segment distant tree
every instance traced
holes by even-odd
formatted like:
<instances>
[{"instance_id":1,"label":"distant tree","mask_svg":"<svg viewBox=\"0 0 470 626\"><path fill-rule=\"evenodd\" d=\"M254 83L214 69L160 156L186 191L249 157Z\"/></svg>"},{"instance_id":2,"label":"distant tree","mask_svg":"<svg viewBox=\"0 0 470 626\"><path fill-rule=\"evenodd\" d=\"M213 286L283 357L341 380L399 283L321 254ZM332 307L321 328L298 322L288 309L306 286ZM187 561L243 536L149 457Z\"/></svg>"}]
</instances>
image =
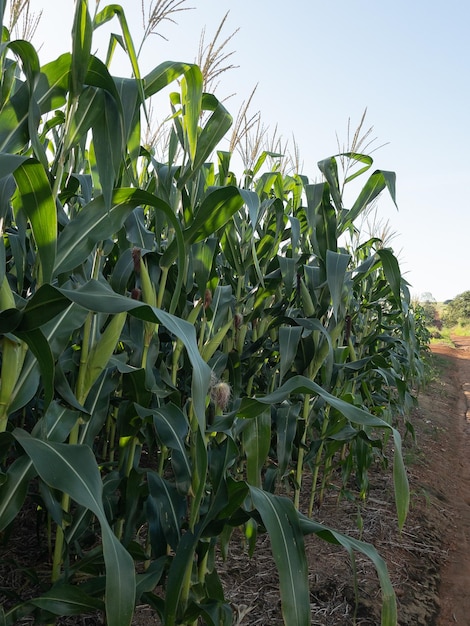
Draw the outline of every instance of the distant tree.
<instances>
[{"instance_id":1,"label":"distant tree","mask_svg":"<svg viewBox=\"0 0 470 626\"><path fill-rule=\"evenodd\" d=\"M421 302L421 307L423 315L426 325L430 326L435 325L438 318L438 313L435 301L430 301L429 300Z\"/></svg>"},{"instance_id":2,"label":"distant tree","mask_svg":"<svg viewBox=\"0 0 470 626\"><path fill-rule=\"evenodd\" d=\"M436 299L433 296L431 292L423 292L420 297L420 303L436 303Z\"/></svg>"},{"instance_id":3,"label":"distant tree","mask_svg":"<svg viewBox=\"0 0 470 626\"><path fill-rule=\"evenodd\" d=\"M470 321L470 291L466 291L457 296L447 304L444 316L444 321L447 326L455 325L459 323L466 326Z\"/></svg>"}]
</instances>

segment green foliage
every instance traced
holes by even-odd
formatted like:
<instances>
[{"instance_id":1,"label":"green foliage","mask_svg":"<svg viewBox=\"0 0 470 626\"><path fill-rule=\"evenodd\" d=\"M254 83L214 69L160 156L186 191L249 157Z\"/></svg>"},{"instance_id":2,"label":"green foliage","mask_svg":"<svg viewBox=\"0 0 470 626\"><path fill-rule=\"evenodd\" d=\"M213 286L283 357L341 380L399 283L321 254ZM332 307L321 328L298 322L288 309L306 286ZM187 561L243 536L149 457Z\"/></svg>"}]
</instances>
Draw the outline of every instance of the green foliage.
<instances>
[{"instance_id":1,"label":"green foliage","mask_svg":"<svg viewBox=\"0 0 470 626\"><path fill-rule=\"evenodd\" d=\"M466 291L458 295L452 300L446 304L443 316L443 321L445 325L450 327L459 324L465 326L470 322L470 291Z\"/></svg>"},{"instance_id":2,"label":"green foliage","mask_svg":"<svg viewBox=\"0 0 470 626\"><path fill-rule=\"evenodd\" d=\"M415 402L411 389L424 378L422 325L414 310L395 255L376 238L355 246L344 243L356 220L384 189L395 199L395 174L381 170L369 171L374 161L367 155L351 153L322 160L318 166L325 180L312 185L304 175L261 170L266 154L238 181L228 153L218 152L215 164L210 159L233 119L213 94L203 93L201 69L188 63L164 62L142 77L124 13L118 5L103 7L92 22L86 0L76 3L71 52L42 67L31 43L6 41L2 49L2 96L0 115L0 326L2 354L0 389L0 530L14 523L32 483L38 484L41 503L49 518L52 569L39 597L5 607L3 623L12 624L27 614L40 623L52 623L54 616L103 610L110 626L130 625L136 601L154 606L165 624L230 624L232 619L214 564L215 544L224 542L235 525L269 533L279 570L284 621L291 626L309 624L308 583L303 535L309 532L370 556L378 571L384 596L383 626L396 624L396 602L386 569L373 547L343 536L310 520L330 481L337 480L340 492L366 497L370 465L385 462L382 450L390 435L394 444L393 468L398 524L404 526L409 503L409 489L401 452L400 419ZM173 84L170 100L172 115L167 160L161 163L141 139L141 119L153 95ZM106 64L92 54L94 29L115 17L119 22L134 78L113 78ZM343 186L362 176L365 181L350 209L344 206ZM338 163L345 159L361 168L340 181ZM97 548L87 549L90 527L100 526ZM309 519L298 511L302 494L310 501ZM305 495L304 473L312 472L312 489ZM279 489L292 495L293 502L277 495Z\"/></svg>"}]
</instances>

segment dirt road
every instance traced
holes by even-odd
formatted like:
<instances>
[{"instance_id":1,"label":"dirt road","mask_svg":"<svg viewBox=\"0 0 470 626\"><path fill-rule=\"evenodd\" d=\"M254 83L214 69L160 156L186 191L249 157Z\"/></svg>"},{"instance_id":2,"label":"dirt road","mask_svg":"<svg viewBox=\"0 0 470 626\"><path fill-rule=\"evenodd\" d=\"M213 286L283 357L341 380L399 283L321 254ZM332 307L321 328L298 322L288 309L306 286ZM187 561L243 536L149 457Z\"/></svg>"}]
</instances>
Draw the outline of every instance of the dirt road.
<instances>
[{"instance_id":1,"label":"dirt road","mask_svg":"<svg viewBox=\"0 0 470 626\"><path fill-rule=\"evenodd\" d=\"M452 368L457 402L449 405L456 408L456 414L452 408L447 418L447 434L442 459L434 459L437 480L445 493L450 515L450 523L445 536L445 544L448 551L447 563L441 572L441 582L439 594L441 608L437 626L448 626L458 624L466 626L470 624L470 337L454 337L455 349L442 345L432 346L433 353L449 360Z\"/></svg>"}]
</instances>

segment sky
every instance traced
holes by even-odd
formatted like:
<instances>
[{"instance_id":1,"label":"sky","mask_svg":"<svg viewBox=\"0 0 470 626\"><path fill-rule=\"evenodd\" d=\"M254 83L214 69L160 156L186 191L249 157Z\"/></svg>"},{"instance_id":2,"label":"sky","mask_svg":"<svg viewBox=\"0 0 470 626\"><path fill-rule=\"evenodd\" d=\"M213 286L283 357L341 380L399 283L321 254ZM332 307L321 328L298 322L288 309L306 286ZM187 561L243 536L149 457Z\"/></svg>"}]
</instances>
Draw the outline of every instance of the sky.
<instances>
[{"instance_id":1,"label":"sky","mask_svg":"<svg viewBox=\"0 0 470 626\"><path fill-rule=\"evenodd\" d=\"M139 59L143 75L166 60L195 62L202 29L206 29L206 41L210 41L226 13L230 11L221 34L221 42L239 28L225 49L236 68L224 73L215 92L219 99L235 94L223 103L234 117L256 86L250 112L260 111L262 122L272 136L274 132L298 146L303 173L313 182L320 180L317 162L338 152L337 137L343 146L347 141L348 120L352 135L367 108L363 130L372 129L374 168L397 172L397 208L384 193L377 204L376 229L385 228L394 235L391 243L414 297L430 294L438 301L445 301L470 289L470 205L468 188L470 184L470 39L468 35L470 4L463 0L396 0L382 3L375 0L336 0L332 2L313 0L187 0L179 5L195 9L172 14L175 23L167 21L160 24L159 33L146 40ZM69 50L75 0L30 0L33 13L44 10L33 41L43 64ZM141 0L121 0L137 48L143 34ZM103 59L110 32L121 32L116 20L98 30L93 49ZM130 77L130 67L124 58L117 56L111 68L113 74ZM170 111L162 101L162 119ZM148 10L151 0L143 0L144 9ZM94 11L95 2L89 0L90 11ZM101 0L100 9L110 3Z\"/></svg>"}]
</instances>

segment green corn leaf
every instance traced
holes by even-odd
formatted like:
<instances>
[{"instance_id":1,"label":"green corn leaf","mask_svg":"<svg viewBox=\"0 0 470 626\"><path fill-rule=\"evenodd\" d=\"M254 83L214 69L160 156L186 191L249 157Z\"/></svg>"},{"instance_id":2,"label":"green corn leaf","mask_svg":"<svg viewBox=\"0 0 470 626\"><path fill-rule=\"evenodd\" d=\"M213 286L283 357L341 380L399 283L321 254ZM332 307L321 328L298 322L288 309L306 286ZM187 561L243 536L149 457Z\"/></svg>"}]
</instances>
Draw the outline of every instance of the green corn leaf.
<instances>
[{"instance_id":1,"label":"green corn leaf","mask_svg":"<svg viewBox=\"0 0 470 626\"><path fill-rule=\"evenodd\" d=\"M244 201L237 188L232 186L215 189L202 202L192 222L184 232L183 234L185 246L189 246L193 243L204 240L214 234L228 222L234 214L242 208ZM168 247L163 256L161 262L161 267L169 267L176 258L177 252L177 244L174 240Z\"/></svg>"},{"instance_id":2,"label":"green corn leaf","mask_svg":"<svg viewBox=\"0 0 470 626\"><path fill-rule=\"evenodd\" d=\"M192 265L197 285L201 296L204 295L211 272L213 271L214 257L218 243L216 238L210 238L205 241L202 241L192 245L191 249Z\"/></svg>"},{"instance_id":3,"label":"green corn leaf","mask_svg":"<svg viewBox=\"0 0 470 626\"><path fill-rule=\"evenodd\" d=\"M131 137L136 121L136 114L138 113L140 105L140 92L138 83L135 78L130 79L128 78L113 77L112 79L116 87L118 94L117 101L121 102L126 142Z\"/></svg>"},{"instance_id":4,"label":"green corn leaf","mask_svg":"<svg viewBox=\"0 0 470 626\"><path fill-rule=\"evenodd\" d=\"M327 281L331 297L335 319L338 321L340 313L344 313L344 309L347 304L343 295L346 287L345 282L347 269L352 257L348 254L337 253L327 249L326 256L326 271Z\"/></svg>"},{"instance_id":5,"label":"green corn leaf","mask_svg":"<svg viewBox=\"0 0 470 626\"><path fill-rule=\"evenodd\" d=\"M0 179L5 178L11 174L21 165L28 160L28 157L6 153L0 153ZM1 126L1 119L0 124Z\"/></svg>"},{"instance_id":6,"label":"green corn leaf","mask_svg":"<svg viewBox=\"0 0 470 626\"><path fill-rule=\"evenodd\" d=\"M5 103L0 112L0 152L9 152L13 153L22 150L28 142L29 137L28 118L30 110L30 96L27 85L23 84Z\"/></svg>"},{"instance_id":7,"label":"green corn leaf","mask_svg":"<svg viewBox=\"0 0 470 626\"><path fill-rule=\"evenodd\" d=\"M129 57L134 75L136 79L140 79L140 73L137 56L124 11L120 5L114 4L109 4L102 9L94 18L93 27L95 29L112 19L115 15L118 18L121 28L127 53Z\"/></svg>"},{"instance_id":8,"label":"green corn leaf","mask_svg":"<svg viewBox=\"0 0 470 626\"><path fill-rule=\"evenodd\" d=\"M167 561L167 556L163 556L153 561L146 569L144 574L137 574L136 597L136 602L139 602L142 595L153 591L163 575Z\"/></svg>"},{"instance_id":9,"label":"green corn leaf","mask_svg":"<svg viewBox=\"0 0 470 626\"><path fill-rule=\"evenodd\" d=\"M232 125L232 118L223 105L212 94L204 94L203 103L203 109L213 111L213 112L198 135L197 142L197 147L192 160L191 168L185 173L181 177L178 181L178 187L182 188L193 175L198 173L200 169Z\"/></svg>"},{"instance_id":10,"label":"green corn leaf","mask_svg":"<svg viewBox=\"0 0 470 626\"><path fill-rule=\"evenodd\" d=\"M303 312L307 317L311 318L315 315L316 311L314 303L314 293L311 293L306 284L304 279L301 275L299 278L300 294L302 305Z\"/></svg>"},{"instance_id":11,"label":"green corn leaf","mask_svg":"<svg viewBox=\"0 0 470 626\"><path fill-rule=\"evenodd\" d=\"M28 456L24 455L17 458L8 469L6 473L6 480L0 487L0 532L4 530L16 517L23 505L28 491L30 480L34 477L36 473Z\"/></svg>"},{"instance_id":12,"label":"green corn leaf","mask_svg":"<svg viewBox=\"0 0 470 626\"><path fill-rule=\"evenodd\" d=\"M129 58L134 76L137 82L140 95L140 100L143 105L146 97L141 79L141 75L138 60L133 41L128 25L124 10L119 4L109 4L103 8L100 12L95 15L93 25L93 29L97 29L98 27L112 19L116 15L120 24L125 46L125 50Z\"/></svg>"},{"instance_id":13,"label":"green corn leaf","mask_svg":"<svg viewBox=\"0 0 470 626\"><path fill-rule=\"evenodd\" d=\"M172 467L175 475L176 486L180 494L187 495L191 484L191 466L188 453L184 444L188 431L188 420L180 408L170 403L158 409L151 410L135 404L135 408L139 416L144 419L149 415L153 415L154 426L158 437L164 445L172 451L171 460Z\"/></svg>"},{"instance_id":14,"label":"green corn leaf","mask_svg":"<svg viewBox=\"0 0 470 626\"><path fill-rule=\"evenodd\" d=\"M130 243L143 250L153 250L155 243L155 234L146 228L143 208L140 206L134 209L125 222L126 237Z\"/></svg>"},{"instance_id":15,"label":"green corn leaf","mask_svg":"<svg viewBox=\"0 0 470 626\"><path fill-rule=\"evenodd\" d=\"M183 116L183 126L185 134L187 152L188 152L193 163L193 168L197 166L195 162L198 145L198 126L201 112L203 81L202 73L200 69L197 65L191 65L184 74L181 83L181 95Z\"/></svg>"},{"instance_id":16,"label":"green corn leaf","mask_svg":"<svg viewBox=\"0 0 470 626\"><path fill-rule=\"evenodd\" d=\"M280 380L281 384L285 375L290 369L296 355L298 346L303 330L303 328L299 326L281 326L279 329L279 343L280 365Z\"/></svg>"},{"instance_id":17,"label":"green corn leaf","mask_svg":"<svg viewBox=\"0 0 470 626\"><path fill-rule=\"evenodd\" d=\"M122 253L115 265L113 271L111 278L109 282L113 290L118 293L124 295L127 289L129 282L129 280L134 270L134 265L133 252L131 248L127 248Z\"/></svg>"},{"instance_id":18,"label":"green corn leaf","mask_svg":"<svg viewBox=\"0 0 470 626\"><path fill-rule=\"evenodd\" d=\"M59 292L54 288L46 283L39 288L28 301L22 312L22 318L18 330L25 332L39 328L59 314L68 306L67 302ZM1 326L0 327L0 332L4 332Z\"/></svg>"},{"instance_id":19,"label":"green corn leaf","mask_svg":"<svg viewBox=\"0 0 470 626\"><path fill-rule=\"evenodd\" d=\"M401 292L401 274L399 265L397 260L391 249L385 248L381 248L376 251L381 261L385 276L390 285L396 304L401 308L402 303Z\"/></svg>"},{"instance_id":20,"label":"green corn leaf","mask_svg":"<svg viewBox=\"0 0 470 626\"><path fill-rule=\"evenodd\" d=\"M86 311L76 306L72 305L64 297L64 302L66 306L55 318L45 324L41 329L44 336L50 347L55 359L61 354L70 339L71 334L78 328L80 328L86 316ZM24 406L29 402L34 395L39 384L39 368L37 360L31 351L27 353L22 370L14 391L10 407L10 411L15 411ZM47 301L44 306L47 307Z\"/></svg>"},{"instance_id":21,"label":"green corn leaf","mask_svg":"<svg viewBox=\"0 0 470 626\"><path fill-rule=\"evenodd\" d=\"M30 222L41 265L41 282L50 282L54 265L56 252L57 222L57 215L55 203L47 176L43 168L37 161L31 159L21 164L13 173L17 186L17 192L13 201L16 211L22 209Z\"/></svg>"},{"instance_id":22,"label":"green corn leaf","mask_svg":"<svg viewBox=\"0 0 470 626\"><path fill-rule=\"evenodd\" d=\"M307 626L311 625L308 573L303 536L300 526L298 514L292 502L286 498L273 495L258 488L250 486L250 492L254 506L261 516L264 525L270 537L273 555L279 574L280 584L282 613L286 626Z\"/></svg>"},{"instance_id":23,"label":"green corn leaf","mask_svg":"<svg viewBox=\"0 0 470 626\"><path fill-rule=\"evenodd\" d=\"M243 446L246 456L246 465L247 481L250 485L261 487L262 480L261 473L269 453L271 440L271 419L270 410L266 410L249 421L243 431Z\"/></svg>"},{"instance_id":24,"label":"green corn leaf","mask_svg":"<svg viewBox=\"0 0 470 626\"><path fill-rule=\"evenodd\" d=\"M119 108L114 98L105 93L104 95L100 115L97 120L93 123L93 142L100 184L103 194L106 206L110 210L112 199L112 193L115 186L115 181L123 157L124 141L124 130L122 122L122 117L120 113Z\"/></svg>"},{"instance_id":25,"label":"green corn leaf","mask_svg":"<svg viewBox=\"0 0 470 626\"><path fill-rule=\"evenodd\" d=\"M231 317L203 346L201 350L201 355L204 361L208 363L211 358L215 352L219 347L230 329L233 327L233 320Z\"/></svg>"},{"instance_id":26,"label":"green corn leaf","mask_svg":"<svg viewBox=\"0 0 470 626\"><path fill-rule=\"evenodd\" d=\"M99 339L93 346L88 356L83 386L80 390L80 395L76 394L80 403L84 402L92 386L96 381L107 365L120 339L122 330L128 313L124 311L114 315Z\"/></svg>"},{"instance_id":27,"label":"green corn leaf","mask_svg":"<svg viewBox=\"0 0 470 626\"><path fill-rule=\"evenodd\" d=\"M212 312L211 328L212 332L221 329L226 323L228 318L231 318L232 314L232 309L234 302L234 296L232 287L229 285L218 285L215 289L210 307Z\"/></svg>"},{"instance_id":28,"label":"green corn leaf","mask_svg":"<svg viewBox=\"0 0 470 626\"><path fill-rule=\"evenodd\" d=\"M206 486L208 466L208 456L206 435L200 427L194 434L195 440L195 452L192 459L192 486L193 498L189 520L189 529L194 532L196 525L199 521L201 503L206 490Z\"/></svg>"},{"instance_id":29,"label":"green corn leaf","mask_svg":"<svg viewBox=\"0 0 470 626\"><path fill-rule=\"evenodd\" d=\"M226 151L218 150L217 152L218 174L218 185L221 186L228 184L228 178L230 174L230 165L232 153Z\"/></svg>"},{"instance_id":30,"label":"green corn leaf","mask_svg":"<svg viewBox=\"0 0 470 626\"><path fill-rule=\"evenodd\" d=\"M244 189L240 189L240 193L243 198L245 203L247 207L250 220L253 231L257 227L260 209L260 200L258 194L252 191Z\"/></svg>"},{"instance_id":31,"label":"green corn leaf","mask_svg":"<svg viewBox=\"0 0 470 626\"><path fill-rule=\"evenodd\" d=\"M292 292L294 288L294 279L296 268L296 260L292 258L286 257L282 255L277 255L277 258L281 272L282 279L287 299L291 297Z\"/></svg>"},{"instance_id":32,"label":"green corn leaf","mask_svg":"<svg viewBox=\"0 0 470 626\"><path fill-rule=\"evenodd\" d=\"M232 220L228 222L223 232L220 243L226 262L228 262L235 272L237 276L242 276L245 274L244 267L244 262L233 220L233 217Z\"/></svg>"},{"instance_id":33,"label":"green corn leaf","mask_svg":"<svg viewBox=\"0 0 470 626\"><path fill-rule=\"evenodd\" d=\"M337 251L337 217L335 209L330 202L329 186L323 183L306 185L305 189L307 201L307 207L306 216L312 235L311 235L314 252L322 261L326 260L326 250Z\"/></svg>"},{"instance_id":34,"label":"green corn leaf","mask_svg":"<svg viewBox=\"0 0 470 626\"><path fill-rule=\"evenodd\" d=\"M192 568L194 558L194 554L199 538L190 531L188 531L183 535L170 567L166 587L167 591L165 599L163 622L166 626L176 626L177 622L178 609L182 609L180 600L183 587L189 568Z\"/></svg>"},{"instance_id":35,"label":"green corn leaf","mask_svg":"<svg viewBox=\"0 0 470 626\"><path fill-rule=\"evenodd\" d=\"M180 62L166 61L157 66L148 74L143 79L145 97L147 98L162 90L180 77L191 70L192 64L184 63Z\"/></svg>"},{"instance_id":36,"label":"green corn leaf","mask_svg":"<svg viewBox=\"0 0 470 626\"><path fill-rule=\"evenodd\" d=\"M126 188L121 188L113 191L111 205L109 211L102 196L97 198L84 207L77 217L66 225L59 238L54 275L72 270L83 262L93 250L97 243L111 237L115 232L119 231L128 215L138 206L143 205L153 206L157 211L161 211L174 229L175 233L172 262L177 258L181 269L185 267L185 246L181 229L179 222L172 210L166 203L152 194L138 189ZM178 274L174 292L170 307L171 313L175 310L183 281L184 275L181 270Z\"/></svg>"},{"instance_id":37,"label":"green corn leaf","mask_svg":"<svg viewBox=\"0 0 470 626\"><path fill-rule=\"evenodd\" d=\"M269 194L274 186L279 177L281 176L279 172L264 172L261 176L257 184L256 189L256 193L261 196L263 194Z\"/></svg>"},{"instance_id":38,"label":"green corn leaf","mask_svg":"<svg viewBox=\"0 0 470 626\"><path fill-rule=\"evenodd\" d=\"M8 469L6 474L7 479L0 487L0 531L4 530L16 517L22 506L28 491L29 482L36 474L32 461L27 455L22 455L16 459ZM42 419L37 423L33 432L37 436L43 436L52 441L64 441L78 418L80 414L52 402Z\"/></svg>"},{"instance_id":39,"label":"green corn leaf","mask_svg":"<svg viewBox=\"0 0 470 626\"><path fill-rule=\"evenodd\" d=\"M331 157L318 162L318 167L323 174L329 186L329 191L333 200L336 209L339 213L342 208L342 199L339 184L337 163L335 157Z\"/></svg>"},{"instance_id":40,"label":"green corn leaf","mask_svg":"<svg viewBox=\"0 0 470 626\"><path fill-rule=\"evenodd\" d=\"M296 433L300 410L300 404L290 404L286 405L282 405L276 408L275 417L277 441L277 458L279 466L279 473L280 479L284 477L287 471L292 458L292 453L294 441Z\"/></svg>"},{"instance_id":41,"label":"green corn leaf","mask_svg":"<svg viewBox=\"0 0 470 626\"><path fill-rule=\"evenodd\" d=\"M34 47L30 42L23 40L18 40L7 43L7 47L21 59L23 72L26 76L27 80L30 84L31 88L33 87L35 79L40 69L39 61L37 53Z\"/></svg>"},{"instance_id":42,"label":"green corn leaf","mask_svg":"<svg viewBox=\"0 0 470 626\"><path fill-rule=\"evenodd\" d=\"M78 106L73 116L67 133L64 140L64 150L68 151L78 144L92 126L103 122L103 112L105 108L105 95L103 90L92 87L85 87L81 92L78 101Z\"/></svg>"},{"instance_id":43,"label":"green corn leaf","mask_svg":"<svg viewBox=\"0 0 470 626\"><path fill-rule=\"evenodd\" d=\"M122 102L117 85L121 79L116 79L110 74L108 69L104 63L97 57L93 55L90 55L89 61L85 78L85 84L90 86L99 88L107 91L109 95L113 98L121 114L122 112ZM135 79L130 81L135 83Z\"/></svg>"},{"instance_id":44,"label":"green corn leaf","mask_svg":"<svg viewBox=\"0 0 470 626\"><path fill-rule=\"evenodd\" d=\"M315 382L303 376L294 376L285 383L274 392L261 398L243 398L238 414L242 417L253 417L263 412L265 405L278 404L289 398L292 393L313 394L320 396L331 406L338 410L347 420L354 424L391 430L394 441L394 464L393 469L396 505L397 509L398 525L401 530L407 517L409 506L409 484L403 459L400 433L383 420L327 392Z\"/></svg>"},{"instance_id":45,"label":"green corn leaf","mask_svg":"<svg viewBox=\"0 0 470 626\"><path fill-rule=\"evenodd\" d=\"M111 314L126 311L138 318L153 323L161 323L178 338L182 341L187 351L192 367L192 398L201 433L205 433L205 406L210 377L210 369L202 359L198 349L195 329L193 325L167 312L141 303L116 293L105 283L93 280L76 290L57 290L65 298L82 306L84 309Z\"/></svg>"},{"instance_id":46,"label":"green corn leaf","mask_svg":"<svg viewBox=\"0 0 470 626\"><path fill-rule=\"evenodd\" d=\"M28 129L31 145L31 153L39 160L45 171L49 171L49 162L45 147L38 134L38 130L41 120L41 116L38 105L32 97L30 103L28 119Z\"/></svg>"},{"instance_id":47,"label":"green corn leaf","mask_svg":"<svg viewBox=\"0 0 470 626\"><path fill-rule=\"evenodd\" d=\"M72 98L78 97L82 90L88 66L92 41L92 24L88 9L88 0L76 0L74 20L72 30L72 54L71 81L70 90Z\"/></svg>"},{"instance_id":48,"label":"green corn leaf","mask_svg":"<svg viewBox=\"0 0 470 626\"><path fill-rule=\"evenodd\" d=\"M134 79L114 78L119 94L122 110L122 114L124 129L124 136L129 156L128 165L133 180L137 181L138 177L137 167L141 146L141 118L140 111L141 85ZM139 186L134 182L135 186Z\"/></svg>"},{"instance_id":49,"label":"green corn leaf","mask_svg":"<svg viewBox=\"0 0 470 626\"><path fill-rule=\"evenodd\" d=\"M25 332L20 332L16 331L16 336L27 344L34 355L38 363L41 372L42 382L44 389L44 410L46 410L53 398L54 394L54 382L55 364L49 343L39 328Z\"/></svg>"},{"instance_id":50,"label":"green corn leaf","mask_svg":"<svg viewBox=\"0 0 470 626\"><path fill-rule=\"evenodd\" d=\"M373 563L376 569L379 579L382 591L382 609L381 626L396 626L397 622L397 612L396 599L385 561L383 559L372 545L347 536L312 520L299 513L299 521L301 529L304 535L314 533L326 541L333 544L342 545L351 556L354 551L360 552L369 558Z\"/></svg>"},{"instance_id":51,"label":"green corn leaf","mask_svg":"<svg viewBox=\"0 0 470 626\"><path fill-rule=\"evenodd\" d=\"M346 184L351 181L358 177L367 171L373 165L373 160L371 156L363 154L351 152L346 152L336 156L344 157L348 159L356 161L360 163L365 163L366 165L347 177L343 183Z\"/></svg>"},{"instance_id":52,"label":"green corn leaf","mask_svg":"<svg viewBox=\"0 0 470 626\"><path fill-rule=\"evenodd\" d=\"M43 66L40 74L35 85L34 93L34 97L42 114L52 111L59 108L65 104L71 75L72 57L69 52L60 56L55 60Z\"/></svg>"},{"instance_id":53,"label":"green corn leaf","mask_svg":"<svg viewBox=\"0 0 470 626\"><path fill-rule=\"evenodd\" d=\"M181 537L181 526L186 513L186 500L170 483L161 477L155 472L148 472L149 500L152 504L153 515L157 516L166 542L172 549L176 551ZM152 517L150 523L152 527L156 520Z\"/></svg>"},{"instance_id":54,"label":"green corn leaf","mask_svg":"<svg viewBox=\"0 0 470 626\"><path fill-rule=\"evenodd\" d=\"M58 616L64 616L79 615L94 612L105 609L102 601L96 598L91 597L79 588L74 586L61 583L54 586L39 597L28 601L33 605Z\"/></svg>"},{"instance_id":55,"label":"green corn leaf","mask_svg":"<svg viewBox=\"0 0 470 626\"><path fill-rule=\"evenodd\" d=\"M376 170L369 178L350 210L345 212L338 224L338 234L342 234L357 218L371 203L387 187L393 200L396 205L395 186L396 176L394 172Z\"/></svg>"},{"instance_id":56,"label":"green corn leaf","mask_svg":"<svg viewBox=\"0 0 470 626\"><path fill-rule=\"evenodd\" d=\"M54 443L33 438L24 431L17 428L12 433L31 459L40 477L51 487L67 494L79 504L92 511L100 522L104 556L106 567L106 596L105 600L107 619L109 626L131 626L135 597L135 572L132 558L116 537L108 522L103 508L102 497L103 486L94 455L89 446Z\"/></svg>"},{"instance_id":57,"label":"green corn leaf","mask_svg":"<svg viewBox=\"0 0 470 626\"><path fill-rule=\"evenodd\" d=\"M6 0L0 0L0 30L3 34L4 32L4 28L5 28L3 23L5 10L6 6Z\"/></svg>"},{"instance_id":58,"label":"green corn leaf","mask_svg":"<svg viewBox=\"0 0 470 626\"><path fill-rule=\"evenodd\" d=\"M198 618L202 618L203 622L207 626L232 626L233 622L233 614L230 605L226 602L214 598L212 601L201 603L192 603L188 610L185 612L184 619L195 623L199 621ZM215 580L220 584L215 570L211 573L206 575L206 582L209 578L213 585ZM211 594L215 589L211 586Z\"/></svg>"}]
</instances>

